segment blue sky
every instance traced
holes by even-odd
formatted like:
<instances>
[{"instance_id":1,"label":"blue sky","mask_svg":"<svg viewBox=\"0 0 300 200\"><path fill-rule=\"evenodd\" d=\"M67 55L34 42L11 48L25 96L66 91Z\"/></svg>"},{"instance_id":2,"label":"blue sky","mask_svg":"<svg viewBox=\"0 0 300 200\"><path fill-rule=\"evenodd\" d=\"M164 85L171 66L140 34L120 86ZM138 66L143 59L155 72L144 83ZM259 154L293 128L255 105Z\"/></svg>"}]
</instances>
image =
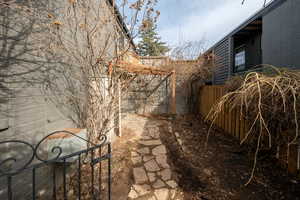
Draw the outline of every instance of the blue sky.
<instances>
[{"instance_id":1,"label":"blue sky","mask_svg":"<svg viewBox=\"0 0 300 200\"><path fill-rule=\"evenodd\" d=\"M166 42L171 46L175 46L181 43L191 41L199 41L204 39L206 42L206 46L209 47L219 40L257 11L263 7L263 0L246 0L244 5L241 4L242 0L158 0L157 8L161 13L158 23L158 32L162 38L162 40Z\"/></svg>"}]
</instances>

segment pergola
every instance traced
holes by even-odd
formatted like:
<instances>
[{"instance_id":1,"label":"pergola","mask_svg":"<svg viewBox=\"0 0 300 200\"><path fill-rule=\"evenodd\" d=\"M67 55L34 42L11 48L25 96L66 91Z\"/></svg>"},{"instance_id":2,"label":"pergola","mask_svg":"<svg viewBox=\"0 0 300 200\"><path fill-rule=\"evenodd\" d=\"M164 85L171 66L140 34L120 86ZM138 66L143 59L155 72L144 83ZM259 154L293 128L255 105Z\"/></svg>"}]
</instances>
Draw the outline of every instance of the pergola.
<instances>
[{"instance_id":1,"label":"pergola","mask_svg":"<svg viewBox=\"0 0 300 200\"><path fill-rule=\"evenodd\" d=\"M153 92L158 89L161 83L162 83L170 77L171 77L171 90L170 109L170 113L172 114L176 114L176 74L175 70L165 70L158 67L146 65L136 62L123 61L118 61L115 65L110 65L109 69L109 73L111 74L113 70L114 67L125 71L129 73L145 75L153 75L166 76L157 86L153 91Z\"/></svg>"}]
</instances>

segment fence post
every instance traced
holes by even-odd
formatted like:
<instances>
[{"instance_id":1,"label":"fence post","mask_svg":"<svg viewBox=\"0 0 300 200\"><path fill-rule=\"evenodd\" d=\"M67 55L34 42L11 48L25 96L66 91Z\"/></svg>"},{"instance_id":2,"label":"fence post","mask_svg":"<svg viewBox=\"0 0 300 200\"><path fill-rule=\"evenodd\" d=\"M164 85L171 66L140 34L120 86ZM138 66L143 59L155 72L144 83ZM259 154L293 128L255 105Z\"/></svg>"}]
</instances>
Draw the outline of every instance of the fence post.
<instances>
[{"instance_id":1,"label":"fence post","mask_svg":"<svg viewBox=\"0 0 300 200\"><path fill-rule=\"evenodd\" d=\"M176 114L176 73L174 69L172 72L172 78L171 83L172 87L171 100L171 114Z\"/></svg>"},{"instance_id":2,"label":"fence post","mask_svg":"<svg viewBox=\"0 0 300 200\"><path fill-rule=\"evenodd\" d=\"M122 118L121 109L121 102L122 104L121 99L122 92L121 89L121 81L119 78L118 83L118 105L119 103L118 110L118 120L119 118L118 122L119 136L120 138L122 135L122 127L121 122Z\"/></svg>"}]
</instances>

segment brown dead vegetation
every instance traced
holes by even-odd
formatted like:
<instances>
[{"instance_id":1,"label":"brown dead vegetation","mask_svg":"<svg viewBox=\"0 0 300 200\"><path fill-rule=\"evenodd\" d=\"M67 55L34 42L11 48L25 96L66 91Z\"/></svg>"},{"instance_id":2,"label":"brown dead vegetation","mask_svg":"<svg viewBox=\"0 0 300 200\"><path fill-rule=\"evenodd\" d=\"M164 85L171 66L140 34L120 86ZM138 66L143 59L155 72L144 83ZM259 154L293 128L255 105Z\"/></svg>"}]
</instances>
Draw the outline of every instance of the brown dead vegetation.
<instances>
[{"instance_id":1,"label":"brown dead vegetation","mask_svg":"<svg viewBox=\"0 0 300 200\"><path fill-rule=\"evenodd\" d=\"M259 151L263 149L268 151L271 154L276 154L277 147L282 144L286 144L289 146L296 143L299 138L299 117L300 105L298 99L299 99L300 85L300 72L295 70L281 69L273 67L269 67L268 73L250 72L244 78L240 77L235 77L232 81L228 83L228 93L222 97L212 109L207 117L208 120L214 122L218 116L224 109L225 105L231 109L240 108L240 118L245 117L250 123L250 129L241 143L242 144L246 142L255 145L254 156L254 162L251 176L246 185L250 183L254 175L257 158ZM294 130L288 134L285 134L288 130Z\"/></svg>"}]
</instances>

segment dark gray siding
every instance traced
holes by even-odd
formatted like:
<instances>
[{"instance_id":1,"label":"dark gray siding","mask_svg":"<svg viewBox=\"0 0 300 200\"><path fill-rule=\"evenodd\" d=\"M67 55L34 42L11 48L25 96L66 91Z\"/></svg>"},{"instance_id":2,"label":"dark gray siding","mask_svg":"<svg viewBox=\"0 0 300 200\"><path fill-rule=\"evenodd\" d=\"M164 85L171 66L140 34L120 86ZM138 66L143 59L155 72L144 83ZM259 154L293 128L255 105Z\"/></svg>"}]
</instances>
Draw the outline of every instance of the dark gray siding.
<instances>
[{"instance_id":1,"label":"dark gray siding","mask_svg":"<svg viewBox=\"0 0 300 200\"><path fill-rule=\"evenodd\" d=\"M263 33L262 38L263 60L263 64L269 64L280 67L285 67L296 68L300 69L300 9L300 0L288 0L277 8L273 10L263 17Z\"/></svg>"},{"instance_id":2,"label":"dark gray siding","mask_svg":"<svg viewBox=\"0 0 300 200\"><path fill-rule=\"evenodd\" d=\"M262 61L261 56L261 33L257 33L250 37L245 44L246 52L246 64L247 68L251 68L257 65L261 64Z\"/></svg>"},{"instance_id":3,"label":"dark gray siding","mask_svg":"<svg viewBox=\"0 0 300 200\"><path fill-rule=\"evenodd\" d=\"M215 47L214 50L215 58L215 62L216 66L214 75L213 80L214 84L222 84L227 80L230 73L231 54L230 47L230 38L228 38L226 39Z\"/></svg>"},{"instance_id":4,"label":"dark gray siding","mask_svg":"<svg viewBox=\"0 0 300 200\"><path fill-rule=\"evenodd\" d=\"M246 48L246 52L249 52L247 53L246 54L246 66L250 67L251 68L257 65L261 64L262 60L261 49L261 33L256 33L248 42Z\"/></svg>"}]
</instances>

